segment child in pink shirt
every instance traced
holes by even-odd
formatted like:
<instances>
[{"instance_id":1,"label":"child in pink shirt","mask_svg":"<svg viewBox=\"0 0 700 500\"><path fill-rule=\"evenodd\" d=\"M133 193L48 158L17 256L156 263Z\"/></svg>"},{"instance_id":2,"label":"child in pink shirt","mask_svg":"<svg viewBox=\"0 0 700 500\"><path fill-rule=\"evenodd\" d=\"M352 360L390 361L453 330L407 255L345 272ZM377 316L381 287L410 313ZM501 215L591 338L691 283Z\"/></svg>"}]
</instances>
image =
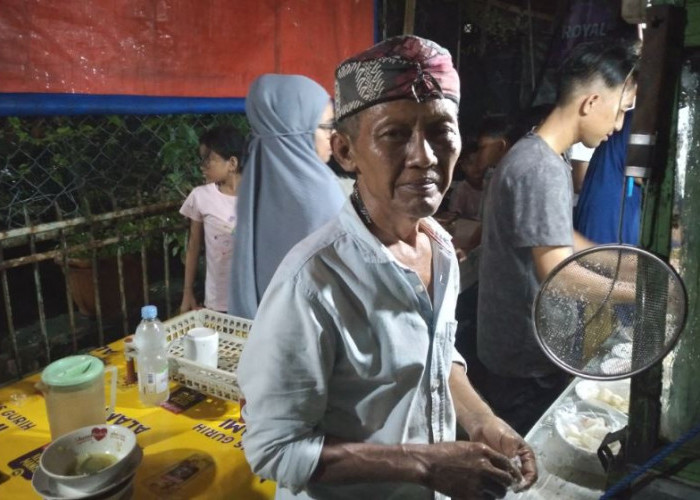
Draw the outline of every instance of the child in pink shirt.
<instances>
[{"instance_id":1,"label":"child in pink shirt","mask_svg":"<svg viewBox=\"0 0 700 500\"><path fill-rule=\"evenodd\" d=\"M193 286L196 276L198 259L204 242L206 261L205 295L204 306L209 309L225 312L227 308L232 256L233 240L232 235L236 225L236 214L237 192L243 164L239 161L245 140L233 126L217 126L201 135L199 142L200 168L206 179L207 184L193 188L179 211L191 220L189 238L186 255L183 296L180 308L181 313L196 309L198 304L193 291Z\"/></svg>"}]
</instances>

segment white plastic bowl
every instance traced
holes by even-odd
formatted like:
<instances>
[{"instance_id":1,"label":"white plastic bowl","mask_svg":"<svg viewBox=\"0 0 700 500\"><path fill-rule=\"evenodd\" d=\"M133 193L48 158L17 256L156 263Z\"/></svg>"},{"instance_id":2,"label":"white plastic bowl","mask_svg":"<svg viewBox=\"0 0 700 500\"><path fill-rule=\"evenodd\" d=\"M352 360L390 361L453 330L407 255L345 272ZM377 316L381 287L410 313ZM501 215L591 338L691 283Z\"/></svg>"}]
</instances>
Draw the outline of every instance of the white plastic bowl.
<instances>
[{"instance_id":1,"label":"white plastic bowl","mask_svg":"<svg viewBox=\"0 0 700 500\"><path fill-rule=\"evenodd\" d=\"M569 482L591 489L605 489L606 473L598 458L596 451L591 451L568 441L565 423L571 423L573 417L580 415L595 418L602 418L612 432L625 426L621 419L626 417L620 413L606 410L584 401L567 400L553 410L553 427L547 440L540 454L544 468L550 473Z\"/></svg>"},{"instance_id":2,"label":"white plastic bowl","mask_svg":"<svg viewBox=\"0 0 700 500\"><path fill-rule=\"evenodd\" d=\"M96 491L121 478L125 472L125 468L132 466L134 461L130 459L138 447L135 434L130 430L124 427L116 425L92 425L75 430L56 439L45 449L40 458L40 467L44 473L57 483L58 487L64 486L73 489L88 492ZM92 474L75 474L76 465L87 457L102 454L111 455L115 459L114 463Z\"/></svg>"},{"instance_id":3,"label":"white plastic bowl","mask_svg":"<svg viewBox=\"0 0 700 500\"><path fill-rule=\"evenodd\" d=\"M585 401L580 401L575 404L575 412L556 411L554 415L554 433L551 446L555 460L561 465L566 464L572 466L579 471L591 474L604 476L605 472L597 456L596 451L603 439L604 435L600 435L600 439L591 437L591 441L596 441L594 449L585 447L583 443L574 443L568 435L568 426L574 423L577 430L584 431L581 422L587 419L590 421L596 419L602 420L606 433L618 430L626 424L621 419L627 419L622 413L608 410ZM602 430L599 426L597 430Z\"/></svg>"},{"instance_id":4,"label":"white plastic bowl","mask_svg":"<svg viewBox=\"0 0 700 500\"><path fill-rule=\"evenodd\" d=\"M98 498L101 500L115 500L126 496L125 491L132 485L138 466L141 462L143 457L143 453L138 445L131 454L126 459L129 464L125 470L113 481L101 488L90 492L85 492L57 482L48 476L41 468L37 468L34 473L32 479L32 487L37 494L46 500L64 500L68 498L77 500Z\"/></svg>"}]
</instances>

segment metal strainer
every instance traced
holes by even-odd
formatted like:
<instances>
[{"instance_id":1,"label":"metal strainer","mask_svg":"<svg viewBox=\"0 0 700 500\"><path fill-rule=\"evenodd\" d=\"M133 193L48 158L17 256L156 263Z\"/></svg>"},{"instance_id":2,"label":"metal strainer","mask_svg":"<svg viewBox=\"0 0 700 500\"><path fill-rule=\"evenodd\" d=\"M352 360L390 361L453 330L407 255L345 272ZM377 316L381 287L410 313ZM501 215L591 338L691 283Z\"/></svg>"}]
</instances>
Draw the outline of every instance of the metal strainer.
<instances>
[{"instance_id":1,"label":"metal strainer","mask_svg":"<svg viewBox=\"0 0 700 500\"><path fill-rule=\"evenodd\" d=\"M612 380L629 377L646 369L661 359L673 348L685 323L687 311L687 295L681 278L669 264L648 251L629 245L600 245L577 253L567 258L554 269L543 283L533 305L533 317L537 339L543 350L552 361L567 372L589 379Z\"/></svg>"}]
</instances>

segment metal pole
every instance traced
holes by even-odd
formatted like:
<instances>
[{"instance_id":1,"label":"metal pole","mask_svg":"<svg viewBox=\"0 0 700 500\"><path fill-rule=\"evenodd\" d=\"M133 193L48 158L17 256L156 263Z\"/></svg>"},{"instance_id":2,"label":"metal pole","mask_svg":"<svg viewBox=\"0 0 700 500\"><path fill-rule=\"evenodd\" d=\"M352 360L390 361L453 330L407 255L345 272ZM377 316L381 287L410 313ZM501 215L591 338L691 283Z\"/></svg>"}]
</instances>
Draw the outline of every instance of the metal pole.
<instances>
[{"instance_id":1,"label":"metal pole","mask_svg":"<svg viewBox=\"0 0 700 500\"><path fill-rule=\"evenodd\" d=\"M69 322L71 333L72 348L73 352L77 352L77 339L74 308L73 303L69 279L68 258L67 242L64 229L59 230L61 250L61 263L65 284ZM58 221L63 221L63 215L57 203L54 204Z\"/></svg>"},{"instance_id":2,"label":"metal pole","mask_svg":"<svg viewBox=\"0 0 700 500\"><path fill-rule=\"evenodd\" d=\"M166 294L165 292L166 308L166 313L168 318L171 317L170 289L170 283L169 254L169 245L168 238L164 236L163 241L163 248L164 270L164 275Z\"/></svg>"},{"instance_id":3,"label":"metal pole","mask_svg":"<svg viewBox=\"0 0 700 500\"><path fill-rule=\"evenodd\" d=\"M98 343L100 347L104 345L104 329L102 315L100 295L99 284L99 269L98 271L99 262L97 254L97 245L95 245L96 238L95 235L95 225L93 221L91 208L88 200L84 197L83 202L87 216L87 220L90 222L89 227L89 238L92 249L91 256L91 264L93 287L95 306L96 317L98 328Z\"/></svg>"},{"instance_id":4,"label":"metal pole","mask_svg":"<svg viewBox=\"0 0 700 500\"><path fill-rule=\"evenodd\" d=\"M405 0L404 22L403 29L403 35L414 34L415 18L416 4L416 0Z\"/></svg>"},{"instance_id":5,"label":"metal pole","mask_svg":"<svg viewBox=\"0 0 700 500\"><path fill-rule=\"evenodd\" d=\"M530 69L531 92L534 92L536 83L535 78L534 48L533 21L532 15L531 0L527 0L528 24L528 28Z\"/></svg>"},{"instance_id":6,"label":"metal pole","mask_svg":"<svg viewBox=\"0 0 700 500\"><path fill-rule=\"evenodd\" d=\"M148 266L147 260L146 233L141 224L141 240L140 255L142 271L142 281L144 304L150 304L149 295ZM143 201L141 192L136 193L139 207L141 207Z\"/></svg>"},{"instance_id":7,"label":"metal pole","mask_svg":"<svg viewBox=\"0 0 700 500\"><path fill-rule=\"evenodd\" d=\"M26 227L4 231L0 231L0 246L7 248L25 244L27 238L31 233L37 237L36 242L54 239L58 236L60 230L88 224L89 223L105 223L124 218L132 218L136 216L163 213L179 207L182 202L176 201L171 201L140 207L120 210L113 212L96 215L90 218L86 217L78 217L65 221L61 220L56 222L39 224L30 227Z\"/></svg>"},{"instance_id":8,"label":"metal pole","mask_svg":"<svg viewBox=\"0 0 700 500\"><path fill-rule=\"evenodd\" d=\"M14 328L14 323L8 283L7 272L5 269L0 269L1 278L2 278L3 299L7 318L8 332L12 346L13 354L16 366L17 374L23 374L23 368L18 348L16 337L16 332ZM2 264L4 260L2 247L0 247L0 264Z\"/></svg>"},{"instance_id":9,"label":"metal pole","mask_svg":"<svg viewBox=\"0 0 700 500\"><path fill-rule=\"evenodd\" d=\"M47 360L49 363L51 360L51 353L46 322L46 318L43 297L41 282L38 263L33 263L33 271L35 286L35 288L41 333L44 344L44 348ZM30 235L29 240L30 249L31 253L36 253L36 243L34 235ZM31 222L26 205L24 205L23 208L26 226L31 226Z\"/></svg>"},{"instance_id":10,"label":"metal pole","mask_svg":"<svg viewBox=\"0 0 700 500\"><path fill-rule=\"evenodd\" d=\"M64 250L51 250L49 251L12 259L0 263L0 270L5 270L30 264L60 257L64 253ZM65 251L69 255L74 252L85 251L112 245L118 243L118 238L114 236L99 240L94 240L88 243L67 247ZM175 224L173 225L146 230L146 233L151 233L157 231L161 233L167 230L171 230L175 231L182 230L181 225ZM122 236L122 241L129 241L141 236L139 235L130 235L126 236Z\"/></svg>"},{"instance_id":11,"label":"metal pole","mask_svg":"<svg viewBox=\"0 0 700 500\"><path fill-rule=\"evenodd\" d=\"M128 315L126 303L126 295L124 279L123 249L122 244L123 238L118 224L116 227L116 233L118 241L117 246L117 269L120 303L120 307L122 315L122 328L124 335L128 335ZM111 200L113 206L113 210L116 211L117 207L116 199L112 195Z\"/></svg>"}]
</instances>

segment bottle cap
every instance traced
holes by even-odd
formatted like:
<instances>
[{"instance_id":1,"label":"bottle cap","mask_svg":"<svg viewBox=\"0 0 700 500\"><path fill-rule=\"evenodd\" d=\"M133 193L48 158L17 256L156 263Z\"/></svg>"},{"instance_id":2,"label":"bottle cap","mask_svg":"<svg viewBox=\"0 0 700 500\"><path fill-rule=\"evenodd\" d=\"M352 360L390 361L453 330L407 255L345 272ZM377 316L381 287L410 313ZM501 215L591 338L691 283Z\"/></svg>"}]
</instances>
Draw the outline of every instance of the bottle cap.
<instances>
[{"instance_id":1,"label":"bottle cap","mask_svg":"<svg viewBox=\"0 0 700 500\"><path fill-rule=\"evenodd\" d=\"M142 319L153 319L157 318L157 307L153 305L147 305L142 307L141 312Z\"/></svg>"}]
</instances>

